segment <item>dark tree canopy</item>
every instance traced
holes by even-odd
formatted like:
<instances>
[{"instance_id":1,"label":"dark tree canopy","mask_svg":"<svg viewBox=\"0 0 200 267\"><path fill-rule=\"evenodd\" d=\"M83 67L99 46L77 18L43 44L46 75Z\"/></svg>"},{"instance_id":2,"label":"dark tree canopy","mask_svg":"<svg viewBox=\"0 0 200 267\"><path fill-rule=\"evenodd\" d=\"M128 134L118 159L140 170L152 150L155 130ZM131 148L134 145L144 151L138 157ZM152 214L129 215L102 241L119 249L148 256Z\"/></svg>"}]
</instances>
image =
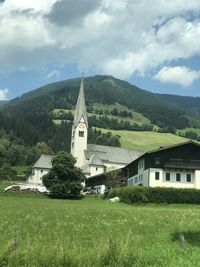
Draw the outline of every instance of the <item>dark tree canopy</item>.
<instances>
[{"instance_id":1,"label":"dark tree canopy","mask_svg":"<svg viewBox=\"0 0 200 267\"><path fill-rule=\"evenodd\" d=\"M50 192L50 197L56 198L69 199L67 198L74 199L80 198L81 184L85 177L81 170L75 166L76 161L74 157L70 154L63 151L57 153L57 155L53 158L52 163L52 168L48 174L43 177L43 182L46 187Z\"/></svg>"}]
</instances>

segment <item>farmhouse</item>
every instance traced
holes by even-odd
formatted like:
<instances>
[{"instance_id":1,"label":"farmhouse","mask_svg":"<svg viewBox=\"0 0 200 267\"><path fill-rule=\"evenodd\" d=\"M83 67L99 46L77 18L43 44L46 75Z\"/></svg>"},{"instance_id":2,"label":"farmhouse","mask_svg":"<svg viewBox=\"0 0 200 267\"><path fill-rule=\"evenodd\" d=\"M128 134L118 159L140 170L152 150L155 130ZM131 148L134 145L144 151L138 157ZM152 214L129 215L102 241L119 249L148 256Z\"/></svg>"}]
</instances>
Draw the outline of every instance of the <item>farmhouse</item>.
<instances>
[{"instance_id":1,"label":"farmhouse","mask_svg":"<svg viewBox=\"0 0 200 267\"><path fill-rule=\"evenodd\" d=\"M154 187L164 187L187 188L193 188L200 189L200 144L192 141L190 141L183 143L174 145L147 152L142 155L138 158L130 163L125 167L127 175L128 182L128 186L139 185Z\"/></svg>"}]
</instances>

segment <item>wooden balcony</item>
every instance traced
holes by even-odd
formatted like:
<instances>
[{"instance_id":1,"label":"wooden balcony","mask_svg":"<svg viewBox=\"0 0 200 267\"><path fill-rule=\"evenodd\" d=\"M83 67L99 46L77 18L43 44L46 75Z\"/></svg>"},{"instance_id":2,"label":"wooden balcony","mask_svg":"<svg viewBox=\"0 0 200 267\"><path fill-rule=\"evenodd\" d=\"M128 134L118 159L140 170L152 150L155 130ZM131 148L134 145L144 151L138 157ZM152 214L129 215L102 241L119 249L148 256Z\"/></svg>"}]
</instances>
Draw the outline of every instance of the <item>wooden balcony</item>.
<instances>
[{"instance_id":1,"label":"wooden balcony","mask_svg":"<svg viewBox=\"0 0 200 267\"><path fill-rule=\"evenodd\" d=\"M200 171L200 160L187 160L187 161L180 159L174 159L167 162L164 164L164 168L171 169L179 169L194 170L199 169Z\"/></svg>"}]
</instances>

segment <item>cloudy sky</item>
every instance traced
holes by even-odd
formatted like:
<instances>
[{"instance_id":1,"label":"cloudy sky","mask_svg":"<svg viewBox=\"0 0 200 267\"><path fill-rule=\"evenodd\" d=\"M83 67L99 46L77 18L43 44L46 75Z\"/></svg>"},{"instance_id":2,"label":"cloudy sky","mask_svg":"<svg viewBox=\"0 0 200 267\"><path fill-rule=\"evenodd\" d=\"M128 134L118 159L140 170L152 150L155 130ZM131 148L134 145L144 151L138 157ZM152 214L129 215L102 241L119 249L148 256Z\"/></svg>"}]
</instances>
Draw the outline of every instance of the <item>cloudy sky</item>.
<instances>
[{"instance_id":1,"label":"cloudy sky","mask_svg":"<svg viewBox=\"0 0 200 267\"><path fill-rule=\"evenodd\" d=\"M83 70L86 76L100 74L109 74L128 81L144 89L154 92L185 95L200 96L200 0L112 0L0 0L0 100L13 98L47 83L80 76Z\"/></svg>"}]
</instances>

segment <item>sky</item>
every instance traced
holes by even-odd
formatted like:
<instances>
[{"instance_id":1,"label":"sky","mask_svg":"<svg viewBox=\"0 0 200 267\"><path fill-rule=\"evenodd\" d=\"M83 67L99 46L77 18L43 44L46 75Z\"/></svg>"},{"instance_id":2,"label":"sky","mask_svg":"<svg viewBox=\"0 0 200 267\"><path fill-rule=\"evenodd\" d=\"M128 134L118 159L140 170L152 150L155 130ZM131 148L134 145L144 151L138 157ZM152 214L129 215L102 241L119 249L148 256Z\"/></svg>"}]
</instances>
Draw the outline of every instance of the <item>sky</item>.
<instances>
[{"instance_id":1,"label":"sky","mask_svg":"<svg viewBox=\"0 0 200 267\"><path fill-rule=\"evenodd\" d=\"M0 100L8 100L46 84L80 76L83 71L85 76L101 74L108 74L127 81L143 89L158 93L162 93L195 96L200 96L200 0L111 0L0 0Z\"/></svg>"}]
</instances>

